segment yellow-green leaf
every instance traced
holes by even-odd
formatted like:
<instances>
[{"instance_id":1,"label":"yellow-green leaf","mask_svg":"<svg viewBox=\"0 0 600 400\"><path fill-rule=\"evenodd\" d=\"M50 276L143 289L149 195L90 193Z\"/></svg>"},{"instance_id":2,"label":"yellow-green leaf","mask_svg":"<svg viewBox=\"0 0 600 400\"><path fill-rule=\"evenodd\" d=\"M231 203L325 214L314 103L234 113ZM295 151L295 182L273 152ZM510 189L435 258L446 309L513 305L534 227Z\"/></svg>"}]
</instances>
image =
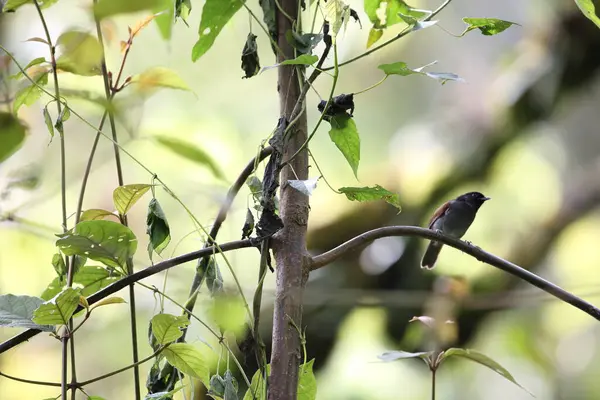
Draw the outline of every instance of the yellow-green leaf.
<instances>
[{"instance_id":1,"label":"yellow-green leaf","mask_svg":"<svg viewBox=\"0 0 600 400\"><path fill-rule=\"evenodd\" d=\"M41 96L43 92L38 86L42 86L48 83L48 72L44 72L36 78L34 80L36 84L30 82L23 88L16 93L13 105L13 110L16 115L19 109L22 105L30 106L38 100Z\"/></svg>"},{"instance_id":2,"label":"yellow-green leaf","mask_svg":"<svg viewBox=\"0 0 600 400\"><path fill-rule=\"evenodd\" d=\"M599 19L595 9L594 2L591 0L575 0L575 2L584 15L600 28L600 19Z\"/></svg>"},{"instance_id":3,"label":"yellow-green leaf","mask_svg":"<svg viewBox=\"0 0 600 400\"><path fill-rule=\"evenodd\" d=\"M152 67L141 73L132 77L132 82L136 84L136 88L142 93L151 93L156 90L162 88L167 88L191 91L189 87L173 70L163 67Z\"/></svg>"},{"instance_id":4,"label":"yellow-green leaf","mask_svg":"<svg viewBox=\"0 0 600 400\"><path fill-rule=\"evenodd\" d=\"M122 298L120 297L109 297L101 300L95 303L92 307L92 309L94 309L103 306L113 304L122 304L127 302Z\"/></svg>"},{"instance_id":5,"label":"yellow-green leaf","mask_svg":"<svg viewBox=\"0 0 600 400\"><path fill-rule=\"evenodd\" d=\"M94 13L97 18L100 19L120 14L137 12L145 10L159 10L161 11L167 9L169 5L169 0L99 0L94 6Z\"/></svg>"},{"instance_id":6,"label":"yellow-green leaf","mask_svg":"<svg viewBox=\"0 0 600 400\"><path fill-rule=\"evenodd\" d=\"M69 72L79 75L86 76L101 75L101 63L103 56L103 51L102 47L95 36L85 32L73 30L61 34L57 40L57 44L61 52L61 56L57 60L57 68Z\"/></svg>"},{"instance_id":7,"label":"yellow-green leaf","mask_svg":"<svg viewBox=\"0 0 600 400\"><path fill-rule=\"evenodd\" d=\"M492 18L463 18L463 20L468 26L465 30L461 35L461 36L467 33L472 30L479 29L482 34L488 36L499 34L513 25L520 25L513 22Z\"/></svg>"},{"instance_id":8,"label":"yellow-green leaf","mask_svg":"<svg viewBox=\"0 0 600 400\"><path fill-rule=\"evenodd\" d=\"M375 187L344 187L339 189L340 192L346 195L349 200L362 202L366 201L383 200L401 210L401 206L399 200L399 195L389 191L378 185L373 186Z\"/></svg>"},{"instance_id":9,"label":"yellow-green leaf","mask_svg":"<svg viewBox=\"0 0 600 400\"><path fill-rule=\"evenodd\" d=\"M185 374L199 379L208 387L210 382L209 375L209 369L204 361L200 352L195 346L187 343L173 343L164 349L161 354L166 358L167 362Z\"/></svg>"},{"instance_id":10,"label":"yellow-green leaf","mask_svg":"<svg viewBox=\"0 0 600 400\"><path fill-rule=\"evenodd\" d=\"M121 215L125 215L131 208L152 186L148 184L131 184L118 187L113 191L113 201L115 208Z\"/></svg>"},{"instance_id":11,"label":"yellow-green leaf","mask_svg":"<svg viewBox=\"0 0 600 400\"><path fill-rule=\"evenodd\" d=\"M224 179L224 175L216 163L209 154L200 148L193 145L193 144L169 137L165 136L156 136L157 141L162 145L166 147L170 150L183 157L209 168L215 177L220 179Z\"/></svg>"},{"instance_id":12,"label":"yellow-green leaf","mask_svg":"<svg viewBox=\"0 0 600 400\"><path fill-rule=\"evenodd\" d=\"M76 309L79 303L79 299L80 295L78 291L72 288L66 288L54 298L42 304L34 311L32 321L41 325L66 325Z\"/></svg>"},{"instance_id":13,"label":"yellow-green leaf","mask_svg":"<svg viewBox=\"0 0 600 400\"><path fill-rule=\"evenodd\" d=\"M156 314L151 321L152 331L159 344L165 344L173 342L183 335L182 329L188 326L190 322L186 316L177 316L169 314Z\"/></svg>"},{"instance_id":14,"label":"yellow-green leaf","mask_svg":"<svg viewBox=\"0 0 600 400\"><path fill-rule=\"evenodd\" d=\"M0 163L7 159L21 147L26 135L26 127L16 116L8 112L0 111Z\"/></svg>"},{"instance_id":15,"label":"yellow-green leaf","mask_svg":"<svg viewBox=\"0 0 600 400\"><path fill-rule=\"evenodd\" d=\"M115 214L109 211L101 209L90 209L82 212L80 219L80 221L81 221L103 220L110 217L117 218L119 217L115 215Z\"/></svg>"},{"instance_id":16,"label":"yellow-green leaf","mask_svg":"<svg viewBox=\"0 0 600 400\"><path fill-rule=\"evenodd\" d=\"M381 38L383 34L383 29L380 29L372 28L369 33L369 34L366 47L369 48Z\"/></svg>"}]
</instances>

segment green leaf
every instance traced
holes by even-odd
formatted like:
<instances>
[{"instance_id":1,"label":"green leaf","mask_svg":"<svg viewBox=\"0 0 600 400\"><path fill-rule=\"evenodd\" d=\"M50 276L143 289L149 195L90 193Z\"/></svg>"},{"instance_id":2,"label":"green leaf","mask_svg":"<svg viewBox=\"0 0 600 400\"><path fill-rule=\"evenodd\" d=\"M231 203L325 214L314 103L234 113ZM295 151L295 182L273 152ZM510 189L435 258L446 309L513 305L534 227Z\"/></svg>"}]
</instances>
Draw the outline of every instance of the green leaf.
<instances>
[{"instance_id":1,"label":"green leaf","mask_svg":"<svg viewBox=\"0 0 600 400\"><path fill-rule=\"evenodd\" d=\"M100 396L91 396L87 397L87 400L105 400L105 398Z\"/></svg>"},{"instance_id":2,"label":"green leaf","mask_svg":"<svg viewBox=\"0 0 600 400\"><path fill-rule=\"evenodd\" d=\"M383 34L384 30L382 29L372 28L369 33L369 34L366 47L369 48L381 38Z\"/></svg>"},{"instance_id":3,"label":"green leaf","mask_svg":"<svg viewBox=\"0 0 600 400\"><path fill-rule=\"evenodd\" d=\"M155 66L148 69L141 73L132 77L131 82L136 84L136 89L142 93L149 94L153 92L157 89L164 88L176 89L180 90L191 91L189 87L176 72L168 68Z\"/></svg>"},{"instance_id":4,"label":"green leaf","mask_svg":"<svg viewBox=\"0 0 600 400\"><path fill-rule=\"evenodd\" d=\"M317 62L318 60L318 56L314 55L304 54L299 56L294 59L282 61L279 65L311 65Z\"/></svg>"},{"instance_id":5,"label":"green leaf","mask_svg":"<svg viewBox=\"0 0 600 400\"><path fill-rule=\"evenodd\" d=\"M54 253L52 260L52 264L58 276L59 277L63 277L67 274L67 269L63 258L61 254L60 253L56 253L55 255Z\"/></svg>"},{"instance_id":6,"label":"green leaf","mask_svg":"<svg viewBox=\"0 0 600 400\"><path fill-rule=\"evenodd\" d=\"M57 44L62 54L57 60L57 68L75 74L85 76L101 75L101 64L103 56L103 49L95 36L85 32L73 30L61 34L57 40Z\"/></svg>"},{"instance_id":7,"label":"green leaf","mask_svg":"<svg viewBox=\"0 0 600 400\"><path fill-rule=\"evenodd\" d=\"M487 356L477 351L470 349L454 348L450 348L443 353L440 360L440 363L446 359L453 356L465 358L485 366L497 373L527 392L528 393L533 396L534 395L518 383L510 373L510 372L495 361Z\"/></svg>"},{"instance_id":8,"label":"green leaf","mask_svg":"<svg viewBox=\"0 0 600 400\"><path fill-rule=\"evenodd\" d=\"M174 342L183 335L182 329L186 328L191 323L186 316L177 316L169 314L156 314L151 321L152 331L159 344L165 344Z\"/></svg>"},{"instance_id":9,"label":"green leaf","mask_svg":"<svg viewBox=\"0 0 600 400\"><path fill-rule=\"evenodd\" d=\"M72 288L65 288L64 290L52 299L45 302L38 307L34 312L32 320L36 323L42 325L66 325L76 309L79 303L79 299L80 295L79 291Z\"/></svg>"},{"instance_id":10,"label":"green leaf","mask_svg":"<svg viewBox=\"0 0 600 400\"><path fill-rule=\"evenodd\" d=\"M29 68L40 64L46 62L45 58L43 57L38 57L29 62L23 69L23 70L27 72ZM23 78L26 76L20 71L15 74L10 76L9 78L16 80L18 80ZM35 38L33 38L29 40L33 40ZM44 39L39 39L42 40Z\"/></svg>"},{"instance_id":11,"label":"green leaf","mask_svg":"<svg viewBox=\"0 0 600 400\"><path fill-rule=\"evenodd\" d=\"M437 63L437 60L418 68L409 68L405 62L398 62L390 64L384 64L377 66L387 75L398 75L402 76L417 75L423 75L439 81L444 84L448 81L453 81L464 82L464 79L453 73L429 72L423 72L424 69Z\"/></svg>"},{"instance_id":12,"label":"green leaf","mask_svg":"<svg viewBox=\"0 0 600 400\"><path fill-rule=\"evenodd\" d=\"M0 111L0 143L3 143L0 147L0 163L4 161L17 151L21 147L26 135L26 126L14 115L12 113Z\"/></svg>"},{"instance_id":13,"label":"green leaf","mask_svg":"<svg viewBox=\"0 0 600 400\"><path fill-rule=\"evenodd\" d=\"M52 120L47 107L46 105L43 110L43 114L45 123L47 127L48 132L50 133L51 139L54 137L54 129Z\"/></svg>"},{"instance_id":14,"label":"green leaf","mask_svg":"<svg viewBox=\"0 0 600 400\"><path fill-rule=\"evenodd\" d=\"M121 268L123 267L127 259L133 257L137 247L137 239L131 230L127 227L121 224L110 221L97 220L95 221L85 221L78 223L72 231L64 235L55 243L66 256L77 255L86 257L100 262L110 267Z\"/></svg>"},{"instance_id":15,"label":"green leaf","mask_svg":"<svg viewBox=\"0 0 600 400\"><path fill-rule=\"evenodd\" d=\"M415 20L420 20L432 14L432 12L428 10L423 10L412 7L402 0L364 0L364 8L367 15L372 23L375 29L384 29L403 21L399 14L401 14L406 17L409 17ZM381 8L381 3L385 3L385 19L380 19L377 10Z\"/></svg>"},{"instance_id":16,"label":"green leaf","mask_svg":"<svg viewBox=\"0 0 600 400\"><path fill-rule=\"evenodd\" d=\"M299 369L300 373L298 384L297 395L298 400L316 400L317 384L316 379L313 370L314 358L308 362L300 365Z\"/></svg>"},{"instance_id":17,"label":"green leaf","mask_svg":"<svg viewBox=\"0 0 600 400\"><path fill-rule=\"evenodd\" d=\"M395 207L401 210L401 206L399 202L399 195L389 191L378 185L373 186L375 187L343 187L338 190L342 193L345 194L348 199L352 201L357 201L361 202L379 200L383 200Z\"/></svg>"},{"instance_id":18,"label":"green leaf","mask_svg":"<svg viewBox=\"0 0 600 400\"><path fill-rule=\"evenodd\" d=\"M462 36L471 31L477 29L479 29L483 35L490 36L498 34L504 31L513 25L520 25L516 23L498 19L492 18L463 18L463 20L468 26L465 30L461 35ZM596 20L599 19L595 16ZM598 24L595 20L594 22ZM593 4L592 7L593 10Z\"/></svg>"},{"instance_id":19,"label":"green leaf","mask_svg":"<svg viewBox=\"0 0 600 400\"><path fill-rule=\"evenodd\" d=\"M222 29L238 10L242 7L243 3L241 0L206 0L203 7L201 20L199 28L199 39L194 46L192 52L192 61L196 61L210 49Z\"/></svg>"},{"instance_id":20,"label":"green leaf","mask_svg":"<svg viewBox=\"0 0 600 400\"><path fill-rule=\"evenodd\" d=\"M179 155L192 161L209 168L215 177L220 179L224 179L224 175L210 155L203 150L189 143L176 139L164 136L156 136L157 141L162 145Z\"/></svg>"},{"instance_id":21,"label":"green leaf","mask_svg":"<svg viewBox=\"0 0 600 400\"><path fill-rule=\"evenodd\" d=\"M223 291L223 279L221 274L220 269L216 261L214 256L209 258L206 268L205 274L206 278L206 284L212 296L214 296Z\"/></svg>"},{"instance_id":22,"label":"green leaf","mask_svg":"<svg viewBox=\"0 0 600 400\"><path fill-rule=\"evenodd\" d=\"M191 0L175 0L175 18L181 18L187 26L187 21L186 21L192 8Z\"/></svg>"},{"instance_id":23,"label":"green leaf","mask_svg":"<svg viewBox=\"0 0 600 400\"><path fill-rule=\"evenodd\" d=\"M42 86L47 84L48 80L48 72L44 72L34 79L37 84L30 83L26 86L21 89L15 94L15 98L13 104L13 111L16 115L21 106L25 105L30 106L36 102L41 96L43 92L38 86Z\"/></svg>"},{"instance_id":24,"label":"green leaf","mask_svg":"<svg viewBox=\"0 0 600 400\"><path fill-rule=\"evenodd\" d=\"M56 295L62 291L66 284L66 280L65 277L61 278L58 277L52 280L52 281L46 288L43 292L40 297L45 301L49 300L56 296Z\"/></svg>"},{"instance_id":25,"label":"green leaf","mask_svg":"<svg viewBox=\"0 0 600 400\"><path fill-rule=\"evenodd\" d=\"M298 33L291 29L286 31L286 40L297 50L296 54L299 55L310 54L315 47L320 43L324 36L321 34L315 34L311 33L303 34Z\"/></svg>"},{"instance_id":26,"label":"green leaf","mask_svg":"<svg viewBox=\"0 0 600 400\"><path fill-rule=\"evenodd\" d=\"M5 327L12 327L28 329L38 329L44 331L53 331L54 327L46 325L40 325L33 322L32 319L35 311L40 305L44 303L44 300L37 297L23 295L19 296L9 294L0 296L0 326Z\"/></svg>"},{"instance_id":27,"label":"green leaf","mask_svg":"<svg viewBox=\"0 0 600 400\"><path fill-rule=\"evenodd\" d=\"M330 120L331 128L329 132L330 138L342 153L353 170L355 176L356 178L360 159L360 138L354 121L350 116L345 113L333 116Z\"/></svg>"},{"instance_id":28,"label":"green leaf","mask_svg":"<svg viewBox=\"0 0 600 400\"><path fill-rule=\"evenodd\" d=\"M600 20L596 13L594 4L593 0L575 0L575 2L586 18L590 19L596 26L600 28Z\"/></svg>"},{"instance_id":29,"label":"green leaf","mask_svg":"<svg viewBox=\"0 0 600 400\"><path fill-rule=\"evenodd\" d=\"M120 279L119 275L105 268L98 266L83 266L74 276L74 283L78 284L81 288L81 294L86 297L91 295L110 284L115 282Z\"/></svg>"},{"instance_id":30,"label":"green leaf","mask_svg":"<svg viewBox=\"0 0 600 400\"><path fill-rule=\"evenodd\" d=\"M209 370L205 363L199 350L193 345L186 343L173 343L164 349L161 354L166 358L167 362L185 374L195 378L200 379L205 386L209 387Z\"/></svg>"},{"instance_id":31,"label":"green leaf","mask_svg":"<svg viewBox=\"0 0 600 400\"><path fill-rule=\"evenodd\" d=\"M167 9L170 1L164 0L129 0L125 1L121 0L99 0L94 6L94 13L96 18L101 19L118 14L131 13L146 10L159 10L161 11Z\"/></svg>"},{"instance_id":32,"label":"green leaf","mask_svg":"<svg viewBox=\"0 0 600 400\"><path fill-rule=\"evenodd\" d=\"M251 400L262 399L266 398L266 388L265 381L260 369L258 369L253 376L251 381L251 385L245 394L243 400ZM270 374L270 364L267 364L266 369L266 375L269 376Z\"/></svg>"},{"instance_id":33,"label":"green leaf","mask_svg":"<svg viewBox=\"0 0 600 400\"><path fill-rule=\"evenodd\" d=\"M113 191L113 201L115 208L121 215L125 215L138 200L150 189L152 185L146 184L131 184L118 187Z\"/></svg>"},{"instance_id":34,"label":"green leaf","mask_svg":"<svg viewBox=\"0 0 600 400\"><path fill-rule=\"evenodd\" d=\"M258 54L257 49L257 45L256 40L257 36L250 32L247 37L245 44L243 48L241 59L241 67L245 74L244 78L250 78L258 74L260 70L260 63Z\"/></svg>"},{"instance_id":35,"label":"green leaf","mask_svg":"<svg viewBox=\"0 0 600 400\"><path fill-rule=\"evenodd\" d=\"M171 38L172 33L172 29L174 22L175 9L175 5L174 1L167 1L166 4L161 4L153 8L152 11L153 13L157 14L154 20L156 24L163 39L168 40Z\"/></svg>"},{"instance_id":36,"label":"green leaf","mask_svg":"<svg viewBox=\"0 0 600 400\"><path fill-rule=\"evenodd\" d=\"M416 74L423 74L417 69L413 69L409 68L405 62L395 62L397 63L379 65L378 68L382 70L386 75L395 75L406 76Z\"/></svg>"},{"instance_id":37,"label":"green leaf","mask_svg":"<svg viewBox=\"0 0 600 400\"><path fill-rule=\"evenodd\" d=\"M101 209L90 209L82 212L80 219L80 221L84 221L101 220L105 219L109 217L118 218L115 214L109 211Z\"/></svg>"},{"instance_id":38,"label":"green leaf","mask_svg":"<svg viewBox=\"0 0 600 400\"><path fill-rule=\"evenodd\" d=\"M246 311L243 303L238 296L223 294L215 297L209 309L209 314L215 322L222 332L230 331L237 335L242 333L245 329L246 315Z\"/></svg>"},{"instance_id":39,"label":"green leaf","mask_svg":"<svg viewBox=\"0 0 600 400\"><path fill-rule=\"evenodd\" d=\"M152 198L149 204L147 214L146 223L147 229L146 231L150 239L148 246L149 259L152 260L152 254L153 250L160 254L167 247L171 240L169 224L163 211L157 199L156 198Z\"/></svg>"},{"instance_id":40,"label":"green leaf","mask_svg":"<svg viewBox=\"0 0 600 400\"><path fill-rule=\"evenodd\" d=\"M14 11L21 6L28 3L33 3L33 0L9 0L3 5L2 12ZM59 0L37 0L39 5L43 9L55 4Z\"/></svg>"},{"instance_id":41,"label":"green leaf","mask_svg":"<svg viewBox=\"0 0 600 400\"><path fill-rule=\"evenodd\" d=\"M426 359L432 352L421 352L413 353L401 351L387 351L378 356L379 359L385 362L389 362L399 360L401 359L416 358Z\"/></svg>"}]
</instances>

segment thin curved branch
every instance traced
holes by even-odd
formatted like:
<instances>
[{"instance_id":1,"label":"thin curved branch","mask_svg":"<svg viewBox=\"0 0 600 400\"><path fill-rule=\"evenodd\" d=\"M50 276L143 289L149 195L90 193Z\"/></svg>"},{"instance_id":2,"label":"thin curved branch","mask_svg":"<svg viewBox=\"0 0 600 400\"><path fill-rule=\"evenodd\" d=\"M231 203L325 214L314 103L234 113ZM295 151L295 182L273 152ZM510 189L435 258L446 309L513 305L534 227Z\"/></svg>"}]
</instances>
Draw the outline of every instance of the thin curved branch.
<instances>
[{"instance_id":1,"label":"thin curved branch","mask_svg":"<svg viewBox=\"0 0 600 400\"><path fill-rule=\"evenodd\" d=\"M563 301L585 312L597 320L600 320L600 309L554 284L512 263L485 251L469 243L443 235L435 231L425 228L413 226L391 226L372 230L364 233L323 254L313 257L310 267L311 271L318 269L334 261L350 251L380 238L394 236L415 236L437 241L462 251L478 260L500 269L517 277L541 289Z\"/></svg>"},{"instance_id":2,"label":"thin curved branch","mask_svg":"<svg viewBox=\"0 0 600 400\"><path fill-rule=\"evenodd\" d=\"M55 382L49 382L32 380L21 378L15 377L7 374L0 371L0 377L3 377L18 382L30 384L44 386L61 387L61 383Z\"/></svg>"},{"instance_id":3,"label":"thin curved branch","mask_svg":"<svg viewBox=\"0 0 600 400\"><path fill-rule=\"evenodd\" d=\"M214 254L219 253L217 246L211 246L199 250L181 255L155 264L142 270L127 276L120 280L108 286L87 298L89 306L124 288L131 284L158 273L181 264L197 259ZM0 354L31 338L42 331L34 329L29 329L0 344ZM254 247L261 243L262 238L255 238L229 242L219 245L222 252L230 251L243 248ZM79 306L76 312L80 311L83 308Z\"/></svg>"}]
</instances>

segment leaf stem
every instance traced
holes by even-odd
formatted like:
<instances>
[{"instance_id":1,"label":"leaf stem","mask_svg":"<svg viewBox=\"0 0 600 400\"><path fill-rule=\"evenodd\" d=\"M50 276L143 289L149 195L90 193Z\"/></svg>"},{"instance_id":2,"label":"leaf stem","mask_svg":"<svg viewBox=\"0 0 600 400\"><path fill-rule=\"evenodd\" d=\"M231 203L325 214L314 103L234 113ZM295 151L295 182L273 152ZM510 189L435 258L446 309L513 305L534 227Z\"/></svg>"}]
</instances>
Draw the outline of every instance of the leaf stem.
<instances>
[{"instance_id":1,"label":"leaf stem","mask_svg":"<svg viewBox=\"0 0 600 400\"><path fill-rule=\"evenodd\" d=\"M374 84L360 91L354 93L355 96L366 92L375 88L385 82L389 75L386 74L381 80Z\"/></svg>"},{"instance_id":2,"label":"leaf stem","mask_svg":"<svg viewBox=\"0 0 600 400\"><path fill-rule=\"evenodd\" d=\"M436 373L437 369L436 368L432 368L431 371L431 400L435 400L436 396Z\"/></svg>"}]
</instances>

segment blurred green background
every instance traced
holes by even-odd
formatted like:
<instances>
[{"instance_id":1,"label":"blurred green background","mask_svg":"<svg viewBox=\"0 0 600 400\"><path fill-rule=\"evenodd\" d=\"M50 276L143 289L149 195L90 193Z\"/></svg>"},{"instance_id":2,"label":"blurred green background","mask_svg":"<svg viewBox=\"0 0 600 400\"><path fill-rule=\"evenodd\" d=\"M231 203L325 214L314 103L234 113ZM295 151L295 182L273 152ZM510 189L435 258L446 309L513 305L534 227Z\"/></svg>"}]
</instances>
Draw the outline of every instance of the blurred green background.
<instances>
[{"instance_id":1,"label":"blurred green background","mask_svg":"<svg viewBox=\"0 0 600 400\"><path fill-rule=\"evenodd\" d=\"M424 225L437 205L464 192L477 190L494 199L484 206L464 239L538 274L593 303L600 304L600 251L600 162L599 105L600 32L571 2L532 0L478 1L456 0L437 17L438 25L415 33L341 70L336 94L358 92L381 79L380 64L403 61L414 68L439 60L430 70L459 74L467 83L440 83L422 76L390 77L383 85L356 97L354 117L361 137L359 183L331 140L323 123L310 148L332 187L380 185L399 193L403 209L401 214L384 202L357 204L329 190L322 180L311 198L308 250L317 255L364 231L387 225ZM380 364L376 356L386 350L427 351L426 328L410 320L413 316L426 315L456 321L445 337L447 346L475 348L496 360L539 399L600 399L599 326L591 317L453 249L445 248L433 273L418 268L425 240L387 237L311 274L304 298L309 359L315 357L319 399L429 399L429 371L419 359ZM242 9L221 33L212 49L195 63L190 62L203 2L194 0L188 27L177 22L170 41L164 41L153 24L135 39L124 73L133 75L155 65L174 69L195 92L163 90L147 98L126 89L121 97L119 133L126 149L167 183L206 226L211 224L228 187L275 126L279 115L275 68L243 81L239 57L249 30L248 13ZM59 149L58 137L50 143L41 110L49 99L44 99L19 113L31 129L22 150L0 165L0 293L39 295L55 276L50 262L55 250L53 234L61 231ZM126 304L98 309L76 336L78 377L86 380L130 363L129 315ZM438 375L438 399L529 399L530 395L488 369L459 359L444 365ZM34 380L60 381L60 344L44 333L0 356L0 371ZM44 44L23 41L44 34L34 7L27 5L14 14L0 15L0 41L23 63L48 53ZM74 117L65 123L69 214L73 213L94 131ZM83 208L112 208L112 191L117 185L111 142L101 139ZM203 245L186 213L164 190L156 193L170 222L173 240L163 256L193 251ZM44 12L53 39L72 27L94 33L89 1L63 0ZM166 135L192 142L212 154L228 181L217 181L208 170L170 152L154 141L153 135ZM347 1L359 14L363 29L351 22L338 39L340 61L364 52L370 25L360 0ZM113 19L106 24L108 69L115 70L121 61L119 41L127 39L127 28L146 16L137 14ZM250 299L257 281L259 254L253 248L227 254ZM462 38L452 37L465 29L461 17L496 17L521 24L490 38L473 31ZM58 390L0 379L1 400L40 399L58 395ZM88 387L87 392L113 400L133 397L130 371ZM147 322L159 307L151 291L137 287L141 357L152 354L146 339ZM245 188L236 200L218 241L238 240L251 197ZM168 271L167 292L183 304L196 267L194 261ZM147 265L144 200L130 212L129 221L140 242L135 260L137 270ZM101 77L79 77L64 73L59 75L60 87L104 93ZM219 354L201 342L219 343L194 321L187 340L197 343L215 367ZM263 302L262 335L269 340L275 275L268 274ZM152 177L129 158L123 156L125 183L150 183ZM268 41L254 23L262 67L275 64ZM76 99L71 102L93 124L97 124L102 110ZM309 128L317 121L318 94L311 90L307 101ZM26 175L39 176L39 184L29 191L10 184ZM197 315L210 316L211 298L203 289ZM330 91L331 78L323 74L314 87L323 97ZM439 4L426 0L411 5L433 10ZM16 329L0 329L1 341L20 332ZM232 278L223 264L225 287L234 289ZM144 282L162 287L165 273ZM387 31L383 39L394 37L402 28L398 24ZM258 0L247 4L260 15ZM179 310L167 302L167 311L177 314ZM320 176L313 165L310 177ZM150 364L142 365L144 377Z\"/></svg>"}]
</instances>

